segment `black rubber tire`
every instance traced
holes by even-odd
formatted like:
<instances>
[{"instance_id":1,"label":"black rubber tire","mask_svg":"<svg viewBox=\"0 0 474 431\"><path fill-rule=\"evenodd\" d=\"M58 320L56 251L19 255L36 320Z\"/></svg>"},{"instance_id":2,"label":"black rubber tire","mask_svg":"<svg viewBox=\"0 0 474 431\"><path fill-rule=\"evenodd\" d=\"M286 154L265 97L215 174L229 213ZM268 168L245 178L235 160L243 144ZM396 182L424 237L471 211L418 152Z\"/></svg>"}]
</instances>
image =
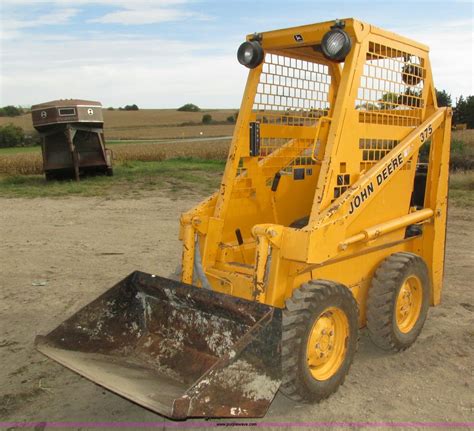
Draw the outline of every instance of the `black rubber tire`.
<instances>
[{"instance_id":1,"label":"black rubber tire","mask_svg":"<svg viewBox=\"0 0 474 431\"><path fill-rule=\"evenodd\" d=\"M110 176L110 177L114 175L114 173L113 168L107 168L106 171L106 176Z\"/></svg>"},{"instance_id":2,"label":"black rubber tire","mask_svg":"<svg viewBox=\"0 0 474 431\"><path fill-rule=\"evenodd\" d=\"M427 316L430 300L431 285L427 267L422 258L415 254L404 252L400 252L391 255L383 261L377 269L368 293L367 310L367 326L370 338L380 349L398 351L404 350L411 346L420 334ZM408 333L402 333L399 329L396 322L396 302L399 291L405 279L411 275L416 275L421 282L422 290L422 302L419 316L413 328Z\"/></svg>"},{"instance_id":3,"label":"black rubber tire","mask_svg":"<svg viewBox=\"0 0 474 431\"><path fill-rule=\"evenodd\" d=\"M282 393L293 400L305 402L318 402L330 396L343 383L351 365L358 345L358 306L351 292L343 285L332 281L316 280L304 284L293 292L293 296L286 301L286 307L283 311L282 354L282 371L283 377L280 389ZM312 376L307 364L306 353L307 341L314 322L326 308L331 306L335 306L341 309L347 317L349 326L349 336L346 340L347 349L345 357L337 372L327 380L317 380Z\"/></svg>"}]
</instances>

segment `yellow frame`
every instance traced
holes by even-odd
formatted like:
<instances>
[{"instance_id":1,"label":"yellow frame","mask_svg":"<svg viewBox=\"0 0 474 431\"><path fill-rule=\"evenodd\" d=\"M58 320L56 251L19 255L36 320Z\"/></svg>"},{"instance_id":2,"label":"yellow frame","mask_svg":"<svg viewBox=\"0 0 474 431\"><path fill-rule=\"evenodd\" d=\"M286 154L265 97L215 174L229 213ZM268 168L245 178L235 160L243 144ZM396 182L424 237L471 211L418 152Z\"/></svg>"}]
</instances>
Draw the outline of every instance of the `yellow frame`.
<instances>
[{"instance_id":1,"label":"yellow frame","mask_svg":"<svg viewBox=\"0 0 474 431\"><path fill-rule=\"evenodd\" d=\"M378 265L393 252L406 251L420 255L429 267L432 284L432 306L440 302L444 260L451 111L437 106L427 47L405 38L353 19L345 19L345 29L352 41L352 47L343 67L326 59L310 47L318 44L334 22L328 22L261 33L261 43L265 52L318 62L328 66L332 78L330 91L331 111L328 117L319 120L315 127L285 127L261 124L262 133L290 139L311 139L320 144L312 178L298 183L285 178L280 194L272 192L265 179L285 166L275 166L271 155L260 158L249 155L249 123L256 118L253 105L263 65L250 70L221 185L219 191L182 216L180 238L183 242L182 282L192 283L195 264L195 243L199 244L202 269L211 287L218 291L282 308L294 289L310 279L327 279L341 282L350 289L360 306L360 326L365 325L365 303L372 276ZM360 113L354 106L369 50L370 43L416 55L424 66L422 103L417 112L420 117L417 127L360 122ZM431 140L424 208L415 210L410 203L419 149L426 140ZM394 139L399 143L366 171L360 169L360 150L354 146L361 137L376 139ZM347 189L335 200L332 194L338 173L347 170L353 179ZM301 229L290 227L288 221L294 216L309 215L309 223ZM423 224L422 234L405 239L405 227L416 223ZM245 232L243 245L235 239L235 229L241 227ZM239 175L239 166L246 168L247 176ZM284 147L278 156L284 161Z\"/></svg>"}]
</instances>

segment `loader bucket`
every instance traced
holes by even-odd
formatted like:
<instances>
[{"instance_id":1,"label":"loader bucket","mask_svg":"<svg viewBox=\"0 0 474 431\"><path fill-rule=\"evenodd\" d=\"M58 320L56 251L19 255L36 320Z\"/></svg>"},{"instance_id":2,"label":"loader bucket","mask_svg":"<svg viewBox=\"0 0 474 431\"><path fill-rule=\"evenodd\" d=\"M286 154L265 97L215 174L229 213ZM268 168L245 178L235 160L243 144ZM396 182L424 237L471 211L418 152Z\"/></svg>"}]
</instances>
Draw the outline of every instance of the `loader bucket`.
<instances>
[{"instance_id":1,"label":"loader bucket","mask_svg":"<svg viewBox=\"0 0 474 431\"><path fill-rule=\"evenodd\" d=\"M280 344L281 338L281 310L262 304L199 288L164 278L139 272L134 272L60 325L46 336L36 337L36 346L40 352L93 381L139 404L168 417L179 419L190 417L260 417L265 414L281 382Z\"/></svg>"}]
</instances>

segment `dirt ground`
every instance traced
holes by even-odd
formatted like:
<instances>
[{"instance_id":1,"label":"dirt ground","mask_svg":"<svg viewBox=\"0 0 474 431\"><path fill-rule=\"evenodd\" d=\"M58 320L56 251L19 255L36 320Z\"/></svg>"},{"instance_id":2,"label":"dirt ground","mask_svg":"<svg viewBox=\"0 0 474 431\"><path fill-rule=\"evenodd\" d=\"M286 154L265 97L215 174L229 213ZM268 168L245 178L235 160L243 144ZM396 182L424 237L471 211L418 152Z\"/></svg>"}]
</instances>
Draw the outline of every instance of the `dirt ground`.
<instances>
[{"instance_id":1,"label":"dirt ground","mask_svg":"<svg viewBox=\"0 0 474 431\"><path fill-rule=\"evenodd\" d=\"M168 427L169 421L100 387L47 359L33 349L34 336L48 332L77 310L135 269L167 276L174 268L181 252L177 238L179 214L198 200L198 196L189 196L182 200L173 200L163 195L138 199L105 200L97 198L33 199L0 199L0 421L137 422L153 422ZM293 402L278 393L263 422L326 422L331 421L372 422L389 421L442 422L447 421L474 422L473 370L474 356L474 249L473 214L470 210L451 207L449 216L447 257L443 301L440 307L431 309L422 334L413 347L400 354L385 353L372 345L366 332L362 331L360 347L349 375L338 392L319 405L304 405ZM50 429L45 423L35 429Z\"/></svg>"}]
</instances>

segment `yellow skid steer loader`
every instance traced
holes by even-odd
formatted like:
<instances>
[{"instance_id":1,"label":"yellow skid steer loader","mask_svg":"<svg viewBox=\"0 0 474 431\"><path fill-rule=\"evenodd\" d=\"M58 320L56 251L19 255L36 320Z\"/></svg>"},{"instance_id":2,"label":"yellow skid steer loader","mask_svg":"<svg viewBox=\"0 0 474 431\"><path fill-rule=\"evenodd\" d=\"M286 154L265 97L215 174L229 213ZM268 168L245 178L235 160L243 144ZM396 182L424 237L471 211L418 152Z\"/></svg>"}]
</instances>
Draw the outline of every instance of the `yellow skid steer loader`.
<instances>
[{"instance_id":1,"label":"yellow skid steer loader","mask_svg":"<svg viewBox=\"0 0 474 431\"><path fill-rule=\"evenodd\" d=\"M451 111L437 106L427 46L351 18L249 35L237 52L238 61L250 70L220 190L181 217L182 262L179 282L136 271L45 336L36 338L37 348L47 356L110 390L168 417L263 417L278 389L297 401L316 402L332 394L343 382L356 353L359 329L367 326L372 341L383 349L398 351L408 348L421 332L429 306L440 303L444 259Z\"/></svg>"}]
</instances>

